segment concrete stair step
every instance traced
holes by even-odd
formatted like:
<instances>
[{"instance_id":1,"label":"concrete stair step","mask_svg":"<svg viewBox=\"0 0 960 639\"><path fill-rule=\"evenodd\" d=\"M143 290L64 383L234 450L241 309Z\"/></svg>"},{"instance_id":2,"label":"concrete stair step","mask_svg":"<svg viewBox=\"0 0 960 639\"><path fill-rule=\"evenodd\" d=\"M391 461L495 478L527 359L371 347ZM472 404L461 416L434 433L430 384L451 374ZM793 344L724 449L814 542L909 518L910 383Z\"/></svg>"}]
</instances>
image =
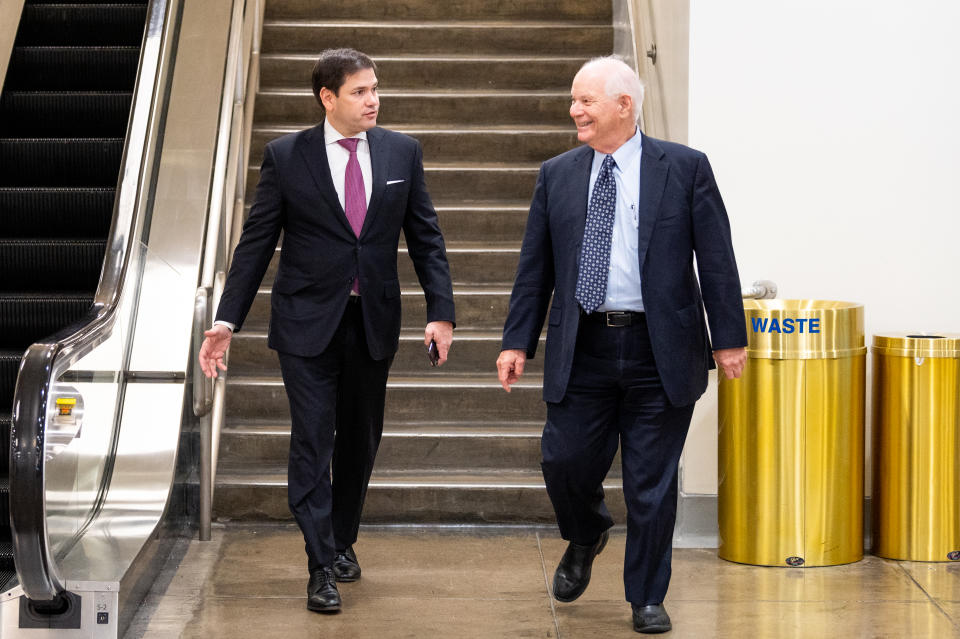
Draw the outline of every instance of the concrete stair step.
<instances>
[{"instance_id":1,"label":"concrete stair step","mask_svg":"<svg viewBox=\"0 0 960 639\"><path fill-rule=\"evenodd\" d=\"M455 287L454 294L458 326L462 328L500 330L506 317L511 289L509 285L474 285ZM426 301L420 288L401 288L403 326L412 329L422 327L426 320ZM244 325L244 330L267 330L270 308L270 288L260 288Z\"/></svg>"},{"instance_id":2,"label":"concrete stair step","mask_svg":"<svg viewBox=\"0 0 960 639\"><path fill-rule=\"evenodd\" d=\"M612 4L608 2L584 2L580 0L447 0L440 2L433 0L405 0L401 2L385 2L381 0L358 0L348 3L313 0L272 0L266 5L265 20L325 20L381 21L480 20L566 20L610 24L612 20Z\"/></svg>"},{"instance_id":3,"label":"concrete stair step","mask_svg":"<svg viewBox=\"0 0 960 639\"><path fill-rule=\"evenodd\" d=\"M453 164L425 164L424 168L427 188L432 197L449 200L454 199L494 199L498 197L513 200L531 199L540 165L505 165L489 163ZM246 198L248 203L252 202L259 176L259 168L252 167L248 169Z\"/></svg>"},{"instance_id":4,"label":"concrete stair step","mask_svg":"<svg viewBox=\"0 0 960 639\"><path fill-rule=\"evenodd\" d=\"M476 240L480 238L492 243L513 242L522 241L529 210L529 200L519 200L515 202L494 201L488 202L473 202L466 200L448 202L434 198L440 224L445 240L449 243Z\"/></svg>"},{"instance_id":5,"label":"concrete stair step","mask_svg":"<svg viewBox=\"0 0 960 639\"><path fill-rule=\"evenodd\" d=\"M562 126L517 125L513 126L472 126L451 127L400 125L389 127L394 130L418 139L423 147L424 160L428 163L453 163L466 161L492 163L538 163L564 152L578 145L576 132L572 122L567 122ZM258 169L262 162L264 145L273 139L312 125L306 124L302 127L294 126L264 126L253 129L251 141L250 166Z\"/></svg>"},{"instance_id":6,"label":"concrete stair step","mask_svg":"<svg viewBox=\"0 0 960 639\"><path fill-rule=\"evenodd\" d=\"M417 91L433 89L496 90L521 90L535 87L542 90L567 91L575 74L588 58L584 56L534 56L515 57L499 55L473 56L460 54L456 55L435 55L375 56L380 90L395 90L404 89ZM260 57L261 89L295 89L310 86L312 70L317 60L317 52L304 54L267 54Z\"/></svg>"},{"instance_id":7,"label":"concrete stair step","mask_svg":"<svg viewBox=\"0 0 960 639\"><path fill-rule=\"evenodd\" d=\"M540 462L540 438L543 427L542 422L499 423L424 422L385 424L382 441L377 456L376 467L378 471L408 471L412 468L424 470L458 472L470 468L478 471L501 470L538 471ZM220 467L225 470L258 467L282 467L287 462L290 438L290 424L285 422L241 422L228 425L222 432L220 448Z\"/></svg>"},{"instance_id":8,"label":"concrete stair step","mask_svg":"<svg viewBox=\"0 0 960 639\"><path fill-rule=\"evenodd\" d=\"M448 374L439 369L428 369L418 377L393 376L388 380L385 419L395 421L430 418L455 418L473 421L529 421L545 419L545 408L541 399L542 378L530 374L514 385L511 393L505 393L497 380L495 373L481 376ZM227 380L226 418L231 421L235 418L289 420L289 405L281 378L277 376L230 376Z\"/></svg>"},{"instance_id":9,"label":"concrete stair step","mask_svg":"<svg viewBox=\"0 0 960 639\"><path fill-rule=\"evenodd\" d=\"M380 19L375 23L364 23L349 18L341 21L279 20L265 20L262 35L262 51L269 54L284 52L317 54L331 45L356 48L372 56L407 54L440 54L455 51L462 54L539 55L549 54L595 56L608 54L613 49L613 30L609 20L599 23L548 21L535 22L475 21L410 21L388 22Z\"/></svg>"},{"instance_id":10,"label":"concrete stair step","mask_svg":"<svg viewBox=\"0 0 960 639\"><path fill-rule=\"evenodd\" d=\"M501 331L455 330L453 347L448 361L434 372L429 365L425 352L423 327L404 330L401 335L399 349L391 368L391 375L461 374L496 375L495 362L501 350ZM229 360L229 370L232 375L252 375L279 374L279 363L276 353L267 347L267 332L245 330L238 333L232 341ZM525 372L529 375L541 376L543 372L542 361L543 338L541 338L540 356L528 361Z\"/></svg>"},{"instance_id":11,"label":"concrete stair step","mask_svg":"<svg viewBox=\"0 0 960 639\"><path fill-rule=\"evenodd\" d=\"M501 284L508 286L513 282L520 253L519 242L499 244L474 242L456 243L449 242L446 247L452 277L455 285L490 284ZM402 241L398 253L398 264L399 278L402 285L416 285L418 281L412 261L409 257L406 247ZM265 274L261 286L270 287L275 279L282 249L278 246Z\"/></svg>"},{"instance_id":12,"label":"concrete stair step","mask_svg":"<svg viewBox=\"0 0 960 639\"><path fill-rule=\"evenodd\" d=\"M569 126L569 92L535 90L519 91L469 91L458 90L414 91L404 92L391 90L380 92L381 102L379 124L390 129L394 123L439 125L455 127L468 123L472 126L487 124L502 125L535 123L540 125ZM264 90L257 92L254 121L294 125L304 128L322 121L322 113L310 89L303 88L295 90Z\"/></svg>"},{"instance_id":13,"label":"concrete stair step","mask_svg":"<svg viewBox=\"0 0 960 639\"><path fill-rule=\"evenodd\" d=\"M375 469L369 486L362 519L366 523L555 523L555 516L539 471L503 471L456 473L383 471ZM214 507L215 517L219 520L288 520L292 518L287 507L286 482L286 469L282 467L242 473L225 467L217 474ZM604 483L607 506L616 521L625 521L626 512L623 500L622 481L610 477Z\"/></svg>"},{"instance_id":14,"label":"concrete stair step","mask_svg":"<svg viewBox=\"0 0 960 639\"><path fill-rule=\"evenodd\" d=\"M478 237L492 243L519 242L523 236L529 208L529 202L520 200L515 202L505 201L473 201L465 200L445 202L434 200L442 232L448 245L463 242L475 241Z\"/></svg>"}]
</instances>

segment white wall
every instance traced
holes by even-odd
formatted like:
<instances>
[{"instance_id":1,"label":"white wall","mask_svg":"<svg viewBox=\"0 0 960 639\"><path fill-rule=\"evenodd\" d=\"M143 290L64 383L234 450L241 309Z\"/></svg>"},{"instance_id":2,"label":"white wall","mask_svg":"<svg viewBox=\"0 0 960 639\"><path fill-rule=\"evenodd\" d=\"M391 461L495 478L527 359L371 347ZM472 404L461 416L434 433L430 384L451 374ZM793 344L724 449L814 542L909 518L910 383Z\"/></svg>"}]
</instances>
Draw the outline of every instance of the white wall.
<instances>
[{"instance_id":1,"label":"white wall","mask_svg":"<svg viewBox=\"0 0 960 639\"><path fill-rule=\"evenodd\" d=\"M730 216L742 283L771 278L780 286L780 298L811 298L856 301L865 305L867 346L875 333L898 330L960 332L960 116L960 39L955 35L960 19L960 3L944 0L872 1L690 0L689 144L709 154ZM698 410L688 443L684 469L684 491L690 493L716 493L716 402L714 388ZM868 431L871 362L868 355Z\"/></svg>"}]
</instances>

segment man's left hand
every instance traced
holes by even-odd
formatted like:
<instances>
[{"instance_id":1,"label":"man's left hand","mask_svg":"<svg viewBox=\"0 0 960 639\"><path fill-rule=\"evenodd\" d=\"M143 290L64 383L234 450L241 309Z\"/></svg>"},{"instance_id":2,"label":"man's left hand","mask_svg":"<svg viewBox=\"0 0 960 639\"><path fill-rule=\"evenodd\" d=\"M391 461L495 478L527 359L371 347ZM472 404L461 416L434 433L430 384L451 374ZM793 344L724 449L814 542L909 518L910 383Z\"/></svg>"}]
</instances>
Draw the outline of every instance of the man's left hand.
<instances>
[{"instance_id":1,"label":"man's left hand","mask_svg":"<svg viewBox=\"0 0 960 639\"><path fill-rule=\"evenodd\" d=\"M437 346L439 357L437 364L441 365L447 360L450 347L452 343L453 329L453 324L448 321L434 321L427 324L425 330L425 336L424 345L429 346L430 342L434 341Z\"/></svg>"},{"instance_id":2,"label":"man's left hand","mask_svg":"<svg viewBox=\"0 0 960 639\"><path fill-rule=\"evenodd\" d=\"M747 360L746 348L742 347L737 348L721 349L713 351L713 356L719 368L728 379L740 378Z\"/></svg>"}]
</instances>

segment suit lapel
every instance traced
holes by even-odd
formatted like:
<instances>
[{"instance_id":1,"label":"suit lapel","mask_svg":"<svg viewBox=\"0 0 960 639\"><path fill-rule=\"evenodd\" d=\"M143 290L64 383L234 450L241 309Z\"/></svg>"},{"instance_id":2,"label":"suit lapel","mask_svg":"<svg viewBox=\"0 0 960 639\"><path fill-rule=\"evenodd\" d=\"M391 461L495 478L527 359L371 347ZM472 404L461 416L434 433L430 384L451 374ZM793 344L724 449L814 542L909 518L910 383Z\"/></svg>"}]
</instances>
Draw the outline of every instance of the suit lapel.
<instances>
[{"instance_id":1,"label":"suit lapel","mask_svg":"<svg viewBox=\"0 0 960 639\"><path fill-rule=\"evenodd\" d=\"M377 126L367 131L367 139L370 149L372 172L372 191L371 196L360 235L361 237L371 226L375 217L379 211L385 188L388 163L389 147L384 136L384 131Z\"/></svg>"},{"instance_id":2,"label":"suit lapel","mask_svg":"<svg viewBox=\"0 0 960 639\"><path fill-rule=\"evenodd\" d=\"M572 219L574 223L572 227L573 237L576 243L577 259L579 265L579 254L585 228L586 218L589 201L589 183L594 153L592 148L584 146L580 152L574 155L571 170L571 178L569 184L571 191L568 201L572 209Z\"/></svg>"},{"instance_id":3,"label":"suit lapel","mask_svg":"<svg viewBox=\"0 0 960 639\"><path fill-rule=\"evenodd\" d=\"M638 221L638 252L640 272L642 276L647 251L654 226L660 214L660 206L669 168L668 163L663 159L664 153L655 141L643 134L642 141Z\"/></svg>"},{"instance_id":4,"label":"suit lapel","mask_svg":"<svg viewBox=\"0 0 960 639\"><path fill-rule=\"evenodd\" d=\"M308 170L314 181L322 197L352 237L354 233L339 200L332 179L326 152L323 125L319 124L307 132L303 137L299 146L299 151L306 161Z\"/></svg>"}]
</instances>

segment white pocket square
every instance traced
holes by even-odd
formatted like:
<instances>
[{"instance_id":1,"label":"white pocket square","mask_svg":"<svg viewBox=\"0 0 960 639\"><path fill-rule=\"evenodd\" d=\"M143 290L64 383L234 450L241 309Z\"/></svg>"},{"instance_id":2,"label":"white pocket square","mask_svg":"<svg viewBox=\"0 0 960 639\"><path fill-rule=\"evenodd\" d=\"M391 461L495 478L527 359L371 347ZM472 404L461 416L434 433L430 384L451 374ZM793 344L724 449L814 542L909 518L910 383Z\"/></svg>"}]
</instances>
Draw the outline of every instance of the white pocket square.
<instances>
[{"instance_id":1,"label":"white pocket square","mask_svg":"<svg viewBox=\"0 0 960 639\"><path fill-rule=\"evenodd\" d=\"M404 182L406 180L402 179L398 179L394 180L388 180L385 185L390 185Z\"/></svg>"}]
</instances>

